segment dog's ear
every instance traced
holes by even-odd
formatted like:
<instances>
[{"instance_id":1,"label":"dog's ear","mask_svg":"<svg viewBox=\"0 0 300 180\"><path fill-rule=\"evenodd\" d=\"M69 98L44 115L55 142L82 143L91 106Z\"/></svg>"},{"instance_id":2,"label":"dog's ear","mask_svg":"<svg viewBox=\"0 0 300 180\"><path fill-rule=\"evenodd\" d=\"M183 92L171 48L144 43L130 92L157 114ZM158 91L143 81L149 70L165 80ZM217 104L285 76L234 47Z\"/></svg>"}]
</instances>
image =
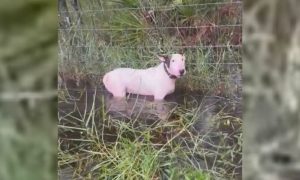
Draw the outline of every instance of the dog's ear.
<instances>
[{"instance_id":1,"label":"dog's ear","mask_svg":"<svg viewBox=\"0 0 300 180\"><path fill-rule=\"evenodd\" d=\"M165 62L165 63L169 61L169 57L165 55L158 55L158 59L159 58L161 62Z\"/></svg>"},{"instance_id":2,"label":"dog's ear","mask_svg":"<svg viewBox=\"0 0 300 180\"><path fill-rule=\"evenodd\" d=\"M170 57L166 55L158 55L158 59L159 58L161 62L165 63L167 66L168 67L170 67Z\"/></svg>"},{"instance_id":3,"label":"dog's ear","mask_svg":"<svg viewBox=\"0 0 300 180\"><path fill-rule=\"evenodd\" d=\"M178 53L182 55L183 57L184 55L184 50L182 49L180 49Z\"/></svg>"}]
</instances>

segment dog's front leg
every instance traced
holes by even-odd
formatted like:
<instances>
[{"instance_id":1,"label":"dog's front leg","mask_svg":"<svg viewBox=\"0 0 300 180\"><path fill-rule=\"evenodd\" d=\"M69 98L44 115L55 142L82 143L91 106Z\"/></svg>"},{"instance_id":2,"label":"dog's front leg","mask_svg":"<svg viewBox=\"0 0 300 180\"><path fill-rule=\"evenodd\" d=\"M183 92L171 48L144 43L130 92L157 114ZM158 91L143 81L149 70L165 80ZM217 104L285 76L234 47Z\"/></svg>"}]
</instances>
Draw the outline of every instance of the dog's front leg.
<instances>
[{"instance_id":1,"label":"dog's front leg","mask_svg":"<svg viewBox=\"0 0 300 180\"><path fill-rule=\"evenodd\" d=\"M154 95L154 100L157 101L163 101L165 96L167 95L164 93L157 93L155 94Z\"/></svg>"}]
</instances>

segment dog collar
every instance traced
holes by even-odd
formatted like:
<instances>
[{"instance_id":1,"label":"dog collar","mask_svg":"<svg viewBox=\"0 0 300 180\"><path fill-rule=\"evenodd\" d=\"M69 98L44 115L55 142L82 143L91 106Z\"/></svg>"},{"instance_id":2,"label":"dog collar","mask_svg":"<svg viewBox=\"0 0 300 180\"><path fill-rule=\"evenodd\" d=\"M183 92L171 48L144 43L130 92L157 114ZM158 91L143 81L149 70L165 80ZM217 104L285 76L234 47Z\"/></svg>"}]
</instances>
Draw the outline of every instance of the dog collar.
<instances>
[{"instance_id":1,"label":"dog collar","mask_svg":"<svg viewBox=\"0 0 300 180\"><path fill-rule=\"evenodd\" d=\"M164 69L167 74L168 75L170 79L177 79L177 76L173 75L172 74L168 72L166 65L166 63L164 63Z\"/></svg>"}]
</instances>

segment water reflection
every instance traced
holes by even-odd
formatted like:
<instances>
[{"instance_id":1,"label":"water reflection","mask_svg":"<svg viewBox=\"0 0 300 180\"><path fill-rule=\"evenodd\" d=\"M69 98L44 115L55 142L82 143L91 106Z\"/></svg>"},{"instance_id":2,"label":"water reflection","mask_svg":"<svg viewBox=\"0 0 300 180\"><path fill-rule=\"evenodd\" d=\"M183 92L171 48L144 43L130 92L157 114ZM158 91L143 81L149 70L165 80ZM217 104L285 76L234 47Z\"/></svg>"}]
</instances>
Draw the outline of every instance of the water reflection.
<instances>
[{"instance_id":1,"label":"water reflection","mask_svg":"<svg viewBox=\"0 0 300 180\"><path fill-rule=\"evenodd\" d=\"M106 111L107 112L111 115L116 118L123 116L127 117L131 119L140 118L151 120L159 118L161 120L166 120L170 115L175 108L176 108L177 104L176 102L168 102L164 100L162 101L152 101L147 99L147 97L139 96L135 98L131 97L127 99L124 98L106 97L105 103Z\"/></svg>"}]
</instances>

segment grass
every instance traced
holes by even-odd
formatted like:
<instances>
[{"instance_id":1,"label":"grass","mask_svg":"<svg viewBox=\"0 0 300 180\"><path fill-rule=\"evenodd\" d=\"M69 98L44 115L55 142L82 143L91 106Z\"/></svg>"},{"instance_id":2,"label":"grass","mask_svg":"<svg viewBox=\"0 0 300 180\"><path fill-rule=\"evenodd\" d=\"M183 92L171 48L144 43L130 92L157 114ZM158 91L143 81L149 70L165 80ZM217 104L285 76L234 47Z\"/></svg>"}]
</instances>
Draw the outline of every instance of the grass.
<instances>
[{"instance_id":1,"label":"grass","mask_svg":"<svg viewBox=\"0 0 300 180\"><path fill-rule=\"evenodd\" d=\"M189 88L195 90L204 90L208 91L217 88L226 79L230 78L231 74L240 73L236 71L241 68L241 31L241 27L233 27L225 25L233 25L241 24L240 5L221 5L193 6L185 6L183 5L207 3L198 1L169 2L156 11L148 11L146 7L157 9L159 1L150 3L150 4L136 0L118 1L114 3L107 3L100 1L101 6L93 2L81 2L81 18L82 24L76 23L77 17L75 12L70 12L70 17L74 22L68 25L68 30L60 30L59 36L60 54L59 71L78 73L93 73L102 76L107 72L117 67L121 67L144 68L153 66L159 63L155 55L177 53L184 50L187 61L186 65L189 73L184 80ZM108 11L103 7L112 8L125 8L121 10L114 10ZM231 63L230 74L224 63ZM215 25L224 25L226 27L215 27ZM138 8L127 10L126 8ZM67 15L63 14L61 18Z\"/></svg>"},{"instance_id":2,"label":"grass","mask_svg":"<svg viewBox=\"0 0 300 180\"><path fill-rule=\"evenodd\" d=\"M187 61L187 75L176 83L177 87L185 92L199 92L213 96L236 97L237 90L236 86L241 87L240 82L236 82L232 77L241 75L241 27L222 27L217 25L230 25L241 24L241 18L238 5L225 5L189 6L189 4L203 4L209 1L150 1L128 0L110 2L104 1L79 1L81 24L77 23L79 15L76 11L71 12L72 5L68 4L71 23L65 24L59 32L59 48L60 53L59 70L61 74L68 74L75 77L80 85L81 80L90 75L96 77L92 83L99 87L99 81L106 72L118 67L146 68L154 66L159 63L156 54L169 54L184 51ZM58 164L61 171L71 167L72 177L83 177L89 179L212 179L220 178L225 179L237 178L241 163L241 146L242 142L241 119L221 108L211 116L205 116L206 110L202 108L203 104L188 98L173 109L171 114L165 119L153 118L149 126L149 119L145 118L143 110L136 112L130 118L118 117L108 111L105 102L97 92L87 96L87 91L80 90L79 94L87 97L83 103L72 90L60 89L59 94L59 143ZM61 24L67 15L66 13L60 16ZM141 104L136 104L132 107L140 108ZM65 104L73 106L68 109Z\"/></svg>"},{"instance_id":3,"label":"grass","mask_svg":"<svg viewBox=\"0 0 300 180\"><path fill-rule=\"evenodd\" d=\"M177 106L170 117L164 120L157 119L153 121L146 120L138 114L131 118L126 120L122 120L107 112L103 103L100 103L99 107L95 106L100 99L95 92L91 102L85 102L92 104L91 109L85 108L80 110L80 102L75 103L74 111L67 114L62 113L64 109L63 103L75 98L69 96L63 91L60 92L65 95L59 106L62 111L60 112L59 133L59 151L58 155L59 169L62 170L68 167L73 167L73 176L78 177L102 179L201 179L230 178L236 177L237 170L241 165L241 147L242 143L241 138L241 119L229 115L220 110L217 114L206 120L201 118L206 109L203 109L201 103L197 106L189 101L181 106ZM199 122L203 123L206 127L200 125L201 129L197 129Z\"/></svg>"}]
</instances>

